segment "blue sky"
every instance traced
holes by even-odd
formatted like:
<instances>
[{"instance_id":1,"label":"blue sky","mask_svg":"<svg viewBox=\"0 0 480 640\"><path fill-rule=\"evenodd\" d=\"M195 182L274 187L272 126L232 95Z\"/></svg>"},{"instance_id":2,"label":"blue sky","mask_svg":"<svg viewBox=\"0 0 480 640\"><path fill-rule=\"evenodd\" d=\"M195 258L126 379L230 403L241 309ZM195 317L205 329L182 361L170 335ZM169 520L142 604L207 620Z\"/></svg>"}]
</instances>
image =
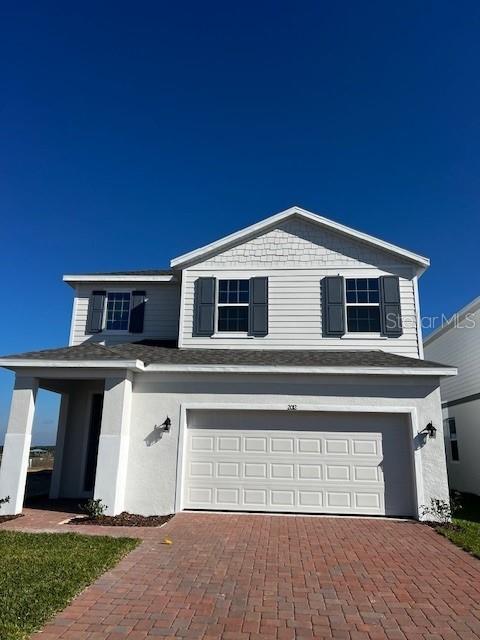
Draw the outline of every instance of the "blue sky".
<instances>
[{"instance_id":1,"label":"blue sky","mask_svg":"<svg viewBox=\"0 0 480 640\"><path fill-rule=\"evenodd\" d=\"M165 267L172 257L295 204L431 257L432 267L420 281L423 314L450 314L478 294L478 240L480 229L480 73L480 5L475 2L276 2L163 2L1 3L0 12L0 213L2 221L1 272L5 289L0 317L0 353L9 353L67 344L73 292L60 281L65 272ZM56 404L41 394L33 439L41 444L52 440ZM6 426L13 375L0 372L0 435Z\"/></svg>"}]
</instances>

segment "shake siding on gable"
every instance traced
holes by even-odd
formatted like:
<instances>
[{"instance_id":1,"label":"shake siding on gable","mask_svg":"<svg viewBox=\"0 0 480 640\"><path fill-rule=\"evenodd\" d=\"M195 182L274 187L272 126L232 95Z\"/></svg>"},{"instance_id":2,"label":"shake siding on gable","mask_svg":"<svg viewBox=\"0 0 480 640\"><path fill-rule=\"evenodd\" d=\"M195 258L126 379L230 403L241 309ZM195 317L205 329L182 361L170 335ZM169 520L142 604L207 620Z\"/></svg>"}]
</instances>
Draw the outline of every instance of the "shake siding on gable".
<instances>
[{"instance_id":1,"label":"shake siding on gable","mask_svg":"<svg viewBox=\"0 0 480 640\"><path fill-rule=\"evenodd\" d=\"M112 286L107 283L83 284L78 286L75 295L73 316L70 341L70 345L76 345L88 340L99 342L105 340L107 344L111 344L148 339L157 340L161 339L176 340L178 335L178 325L180 301L180 284L163 283L159 284L150 282L144 283L135 282ZM92 336L85 333L87 318L89 297L92 291L100 289L111 291L128 291L141 289L146 291L147 297L144 320L144 333L129 334L124 332L101 332Z\"/></svg>"},{"instance_id":2,"label":"shake siding on gable","mask_svg":"<svg viewBox=\"0 0 480 640\"><path fill-rule=\"evenodd\" d=\"M288 220L275 229L184 270L183 277L182 324L180 346L191 347L258 349L288 348L309 349L380 349L407 356L419 357L417 322L413 279L414 271L410 265L389 254L300 220ZM388 339L352 335L339 338L322 337L321 296L320 280L327 275L341 275L345 277L376 277L390 274L399 275L402 315L406 321L402 337ZM269 331L267 336L259 338L211 337L192 337L194 283L197 278L207 276L219 278L247 278L266 275L269 280Z\"/></svg>"}]
</instances>

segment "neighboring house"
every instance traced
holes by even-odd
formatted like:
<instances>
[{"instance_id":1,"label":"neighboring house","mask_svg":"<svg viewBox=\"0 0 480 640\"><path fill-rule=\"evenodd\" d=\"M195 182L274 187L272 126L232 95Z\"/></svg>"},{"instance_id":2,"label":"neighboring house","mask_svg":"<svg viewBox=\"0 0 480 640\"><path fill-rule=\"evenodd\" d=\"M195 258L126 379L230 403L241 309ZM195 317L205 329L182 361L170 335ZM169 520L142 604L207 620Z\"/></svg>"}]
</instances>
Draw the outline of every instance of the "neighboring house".
<instances>
[{"instance_id":1,"label":"neighboring house","mask_svg":"<svg viewBox=\"0 0 480 640\"><path fill-rule=\"evenodd\" d=\"M426 258L295 207L173 260L169 270L73 275L63 277L75 292L69 347L1 358L0 364L17 373L0 477L0 496L12 496L2 512L20 512L22 506L36 390L39 386L62 394L51 497L83 498L93 495L108 504L108 513L164 514L184 509L200 509L414 516L432 498L448 499L448 490L443 438L428 437L432 425L441 431L440 378L457 373L454 368L422 360L417 279L430 264Z\"/></svg>"},{"instance_id":2,"label":"neighboring house","mask_svg":"<svg viewBox=\"0 0 480 640\"><path fill-rule=\"evenodd\" d=\"M450 321L431 333L424 342L426 356L458 368L458 377L441 380L441 390L449 481L451 488L465 492L480 494L480 315L480 296L456 313Z\"/></svg>"}]
</instances>

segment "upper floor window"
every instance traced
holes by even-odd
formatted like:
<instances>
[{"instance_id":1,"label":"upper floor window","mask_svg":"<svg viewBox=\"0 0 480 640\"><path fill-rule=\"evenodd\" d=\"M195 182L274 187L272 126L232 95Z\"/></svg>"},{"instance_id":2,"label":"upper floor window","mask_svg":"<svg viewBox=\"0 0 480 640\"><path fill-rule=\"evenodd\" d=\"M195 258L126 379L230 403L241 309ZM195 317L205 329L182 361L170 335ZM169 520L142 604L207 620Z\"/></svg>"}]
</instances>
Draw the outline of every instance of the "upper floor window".
<instances>
[{"instance_id":1,"label":"upper floor window","mask_svg":"<svg viewBox=\"0 0 480 640\"><path fill-rule=\"evenodd\" d=\"M129 327L130 309L130 293L126 292L108 292L107 297L105 328L107 330L112 330L127 331Z\"/></svg>"},{"instance_id":2,"label":"upper floor window","mask_svg":"<svg viewBox=\"0 0 480 640\"><path fill-rule=\"evenodd\" d=\"M379 278L351 278L346 280L346 305L347 327L349 332L354 332L375 333L380 332L380 311Z\"/></svg>"},{"instance_id":3,"label":"upper floor window","mask_svg":"<svg viewBox=\"0 0 480 640\"><path fill-rule=\"evenodd\" d=\"M455 418L446 418L445 423L448 428L448 434L450 445L451 457L452 461L459 461L459 453L457 436L456 423Z\"/></svg>"},{"instance_id":4,"label":"upper floor window","mask_svg":"<svg viewBox=\"0 0 480 640\"><path fill-rule=\"evenodd\" d=\"M218 287L218 332L248 332L249 295L249 280L231 279L233 280L219 280Z\"/></svg>"}]
</instances>

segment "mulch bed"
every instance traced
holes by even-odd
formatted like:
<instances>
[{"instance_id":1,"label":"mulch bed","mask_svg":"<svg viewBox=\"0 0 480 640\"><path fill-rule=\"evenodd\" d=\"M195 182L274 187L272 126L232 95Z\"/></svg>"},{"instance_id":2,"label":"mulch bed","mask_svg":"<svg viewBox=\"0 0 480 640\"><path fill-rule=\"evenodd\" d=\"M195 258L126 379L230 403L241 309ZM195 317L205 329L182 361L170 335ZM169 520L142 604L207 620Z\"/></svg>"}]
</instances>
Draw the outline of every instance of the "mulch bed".
<instances>
[{"instance_id":1,"label":"mulch bed","mask_svg":"<svg viewBox=\"0 0 480 640\"><path fill-rule=\"evenodd\" d=\"M0 516L0 524L12 520L22 517L23 517L23 514L18 514L14 515L8 515Z\"/></svg>"},{"instance_id":2,"label":"mulch bed","mask_svg":"<svg viewBox=\"0 0 480 640\"><path fill-rule=\"evenodd\" d=\"M452 531L460 531L462 528L458 525L452 522L442 523L435 521L424 521L420 524L424 524L434 529L442 529Z\"/></svg>"},{"instance_id":3,"label":"mulch bed","mask_svg":"<svg viewBox=\"0 0 480 640\"><path fill-rule=\"evenodd\" d=\"M114 516L107 516L103 515L95 518L86 517L82 518L74 518L67 524L84 525L116 526L133 527L157 527L167 522L172 518L174 514L163 516L144 516L135 514L131 514L123 511L121 514Z\"/></svg>"}]
</instances>

